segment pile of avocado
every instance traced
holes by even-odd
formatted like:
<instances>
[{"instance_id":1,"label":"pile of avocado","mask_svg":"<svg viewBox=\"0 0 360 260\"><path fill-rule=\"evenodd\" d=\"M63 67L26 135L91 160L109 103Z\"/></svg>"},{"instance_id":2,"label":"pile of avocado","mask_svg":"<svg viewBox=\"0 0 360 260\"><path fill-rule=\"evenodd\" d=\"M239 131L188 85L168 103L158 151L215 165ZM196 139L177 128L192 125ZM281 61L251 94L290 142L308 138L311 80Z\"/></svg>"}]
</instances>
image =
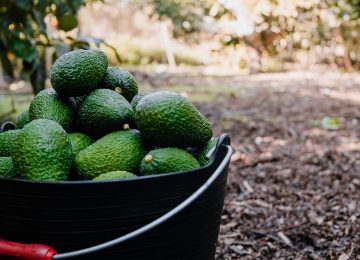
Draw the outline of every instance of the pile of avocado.
<instances>
[{"instance_id":1,"label":"pile of avocado","mask_svg":"<svg viewBox=\"0 0 360 260\"><path fill-rule=\"evenodd\" d=\"M210 122L195 107L192 103L178 93L163 91L148 93L138 93L138 85L133 75L127 70L116 67L108 67L108 59L103 51L94 50L78 50L67 53L56 60L51 69L50 77L52 88L46 89L37 94L30 103L29 110L19 116L17 124L18 129L0 133L0 176L30 180L64 181L69 180L100 180L134 178L140 176L167 173L193 169L206 165L208 161L206 155L216 144L217 139L212 137L212 128Z\"/></svg>"}]
</instances>

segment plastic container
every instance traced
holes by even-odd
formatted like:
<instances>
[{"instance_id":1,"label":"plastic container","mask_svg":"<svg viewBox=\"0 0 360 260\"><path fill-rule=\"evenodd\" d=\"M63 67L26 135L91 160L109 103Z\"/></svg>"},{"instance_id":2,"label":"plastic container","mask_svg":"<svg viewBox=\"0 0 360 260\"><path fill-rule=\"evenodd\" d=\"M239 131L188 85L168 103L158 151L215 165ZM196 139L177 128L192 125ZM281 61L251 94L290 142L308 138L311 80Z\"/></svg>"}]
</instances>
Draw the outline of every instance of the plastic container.
<instances>
[{"instance_id":1,"label":"plastic container","mask_svg":"<svg viewBox=\"0 0 360 260\"><path fill-rule=\"evenodd\" d=\"M46 244L56 249L57 253L49 251L44 259L63 259L67 258L96 259L214 259L226 186L228 167L232 153L229 136L222 134L208 166L196 170L142 177L128 180L97 181L47 182L0 178L0 238L21 243L35 243ZM36 251L36 245L31 247L8 243L0 240L0 253L27 256L31 250ZM41 258L35 255L33 259ZM45 249L40 247L43 253Z\"/></svg>"}]
</instances>

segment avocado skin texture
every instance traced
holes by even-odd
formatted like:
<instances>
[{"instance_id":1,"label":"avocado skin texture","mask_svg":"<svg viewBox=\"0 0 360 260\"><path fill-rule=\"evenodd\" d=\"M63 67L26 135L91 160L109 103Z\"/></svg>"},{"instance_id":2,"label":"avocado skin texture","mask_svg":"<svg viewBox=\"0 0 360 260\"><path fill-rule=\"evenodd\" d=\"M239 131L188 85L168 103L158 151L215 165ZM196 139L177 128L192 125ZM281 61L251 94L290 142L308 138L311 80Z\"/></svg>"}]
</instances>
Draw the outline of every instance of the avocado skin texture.
<instances>
[{"instance_id":1,"label":"avocado skin texture","mask_svg":"<svg viewBox=\"0 0 360 260\"><path fill-rule=\"evenodd\" d=\"M11 130L4 132L0 133L0 156L10 156L15 141L17 137L21 130L15 129L17 130Z\"/></svg>"},{"instance_id":2,"label":"avocado skin texture","mask_svg":"<svg viewBox=\"0 0 360 260\"><path fill-rule=\"evenodd\" d=\"M141 132L144 140L158 147L177 147L184 148L193 146L194 147L200 147L205 145L212 136L212 128L208 119L199 112L192 103L179 94L173 92L163 91L152 93L142 98L136 107L135 118L136 125Z\"/></svg>"},{"instance_id":3,"label":"avocado skin texture","mask_svg":"<svg viewBox=\"0 0 360 260\"><path fill-rule=\"evenodd\" d=\"M124 69L116 67L108 67L106 72L102 80L99 85L100 88L105 88L113 90L117 91L116 90L116 88L120 88L121 90L120 94L126 98L128 102L132 102L131 101L136 94L137 96L138 90L138 86L136 81L133 75L128 71Z\"/></svg>"},{"instance_id":4,"label":"avocado skin texture","mask_svg":"<svg viewBox=\"0 0 360 260\"><path fill-rule=\"evenodd\" d=\"M29 112L28 110L23 112L18 116L16 124L17 129L22 129L26 124L30 122L29 116Z\"/></svg>"},{"instance_id":5,"label":"avocado skin texture","mask_svg":"<svg viewBox=\"0 0 360 260\"><path fill-rule=\"evenodd\" d=\"M72 125L75 115L75 110L76 106L75 102L73 98L60 98L57 92L54 89L51 88L40 91L31 102L29 110L29 116L30 120L38 119L42 118L52 120L56 122L62 126L66 131L69 131Z\"/></svg>"},{"instance_id":6,"label":"avocado skin texture","mask_svg":"<svg viewBox=\"0 0 360 260\"><path fill-rule=\"evenodd\" d=\"M94 180L104 180L119 179L123 179L134 178L138 176L134 174L126 171L113 171L111 172L101 174L93 179Z\"/></svg>"},{"instance_id":7,"label":"avocado skin texture","mask_svg":"<svg viewBox=\"0 0 360 260\"><path fill-rule=\"evenodd\" d=\"M53 88L62 96L72 97L81 96L89 93L96 88L107 70L108 60L104 52L100 50L93 49L91 50L77 50L69 52L59 57L51 67L50 78Z\"/></svg>"},{"instance_id":8,"label":"avocado skin texture","mask_svg":"<svg viewBox=\"0 0 360 260\"><path fill-rule=\"evenodd\" d=\"M13 162L11 157L0 157L0 176L7 177L13 177L15 176L13 166Z\"/></svg>"},{"instance_id":9,"label":"avocado skin texture","mask_svg":"<svg viewBox=\"0 0 360 260\"><path fill-rule=\"evenodd\" d=\"M218 139L219 138L211 138L208 142L200 151L196 157L201 166L205 166L208 162L208 159L207 161L206 156L210 150L216 146Z\"/></svg>"},{"instance_id":10,"label":"avocado skin texture","mask_svg":"<svg viewBox=\"0 0 360 260\"><path fill-rule=\"evenodd\" d=\"M140 163L145 154L144 149L142 145L140 133L138 130L122 130L113 132L103 137L88 147L78 153L75 158L74 165L76 171L78 175L85 179L92 179L103 173L114 171L121 171L138 172Z\"/></svg>"},{"instance_id":11,"label":"avocado skin texture","mask_svg":"<svg viewBox=\"0 0 360 260\"><path fill-rule=\"evenodd\" d=\"M132 125L134 121L134 113L130 105L124 97L114 91L107 89L97 89L90 93L81 104L77 113L77 124L82 131L92 136L99 137L116 130L120 130L125 123Z\"/></svg>"},{"instance_id":12,"label":"avocado skin texture","mask_svg":"<svg viewBox=\"0 0 360 260\"><path fill-rule=\"evenodd\" d=\"M134 97L131 102L132 103L130 103L135 113L136 110L136 107L140 100L144 97L150 93L140 93L135 96Z\"/></svg>"},{"instance_id":13,"label":"avocado skin texture","mask_svg":"<svg viewBox=\"0 0 360 260\"><path fill-rule=\"evenodd\" d=\"M25 179L32 180L45 180L58 181L65 180L68 176L73 158L71 143L67 133L65 131L59 124L54 121L46 119L37 119L32 121L23 128L15 141L11 155L13 159L15 173Z\"/></svg>"},{"instance_id":14,"label":"avocado skin texture","mask_svg":"<svg viewBox=\"0 0 360 260\"><path fill-rule=\"evenodd\" d=\"M140 166L140 171L141 175L149 175L165 173L169 173L184 170L189 170L200 167L199 162L190 154L184 150L177 148L169 147L171 148L161 148L150 151L142 160ZM149 154L151 156L151 160L147 162L146 158Z\"/></svg>"},{"instance_id":15,"label":"avocado skin texture","mask_svg":"<svg viewBox=\"0 0 360 260\"><path fill-rule=\"evenodd\" d=\"M94 141L92 138L87 135L82 133L75 132L73 133L68 134L69 137L71 142L73 153L74 156L79 152L87 147L93 143Z\"/></svg>"}]
</instances>

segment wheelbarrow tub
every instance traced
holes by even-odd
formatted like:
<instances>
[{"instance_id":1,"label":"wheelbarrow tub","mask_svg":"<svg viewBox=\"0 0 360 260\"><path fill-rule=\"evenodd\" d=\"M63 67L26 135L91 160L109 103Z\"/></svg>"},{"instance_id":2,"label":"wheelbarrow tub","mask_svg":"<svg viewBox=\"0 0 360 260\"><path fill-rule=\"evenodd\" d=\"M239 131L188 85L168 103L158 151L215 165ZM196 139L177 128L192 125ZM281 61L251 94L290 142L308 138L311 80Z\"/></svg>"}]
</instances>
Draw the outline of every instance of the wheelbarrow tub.
<instances>
[{"instance_id":1,"label":"wheelbarrow tub","mask_svg":"<svg viewBox=\"0 0 360 260\"><path fill-rule=\"evenodd\" d=\"M217 241L225 193L229 160L229 139L224 135L208 165L195 170L151 176L146 176L133 179L98 181L68 181L64 182L32 181L4 178L0 178L0 238L23 243L40 243L50 245L60 253L91 247L119 237L137 229L160 217L174 208L194 193L216 170L221 172L212 184L192 203L167 221L133 239L106 249L78 256L85 259L95 258L100 259L213 259Z\"/></svg>"}]
</instances>

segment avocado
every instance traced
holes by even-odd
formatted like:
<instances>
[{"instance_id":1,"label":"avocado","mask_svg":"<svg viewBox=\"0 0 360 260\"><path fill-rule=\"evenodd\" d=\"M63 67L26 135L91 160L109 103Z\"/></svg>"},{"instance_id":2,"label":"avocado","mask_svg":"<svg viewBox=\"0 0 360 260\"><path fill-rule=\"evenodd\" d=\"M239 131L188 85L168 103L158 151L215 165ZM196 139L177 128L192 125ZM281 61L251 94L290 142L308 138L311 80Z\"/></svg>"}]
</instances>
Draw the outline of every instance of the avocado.
<instances>
[{"instance_id":1,"label":"avocado","mask_svg":"<svg viewBox=\"0 0 360 260\"><path fill-rule=\"evenodd\" d=\"M52 86L61 96L74 97L81 96L89 93L96 88L106 72L108 65L108 60L104 52L100 50L93 49L91 50L77 50L69 52L59 57L51 67L50 78Z\"/></svg>"},{"instance_id":2,"label":"avocado","mask_svg":"<svg viewBox=\"0 0 360 260\"><path fill-rule=\"evenodd\" d=\"M105 172L118 171L127 171L135 173L137 172L141 161L145 154L141 139L140 132L137 130L134 129L130 130L122 130L113 132L101 138L94 143L78 153L75 158L74 165L76 171L78 175L85 179L92 179Z\"/></svg>"},{"instance_id":3,"label":"avocado","mask_svg":"<svg viewBox=\"0 0 360 260\"><path fill-rule=\"evenodd\" d=\"M30 120L38 119L42 118L52 120L56 122L62 126L66 131L69 131L73 122L75 114L75 102L73 98L59 97L58 93L54 89L50 88L41 91L34 97L30 104L29 112L29 116Z\"/></svg>"},{"instance_id":4,"label":"avocado","mask_svg":"<svg viewBox=\"0 0 360 260\"><path fill-rule=\"evenodd\" d=\"M11 130L0 133L0 156L10 156L12 151L13 145L17 137L21 130L15 129L17 130Z\"/></svg>"},{"instance_id":5,"label":"avocado","mask_svg":"<svg viewBox=\"0 0 360 260\"><path fill-rule=\"evenodd\" d=\"M203 147L195 158L197 159L201 166L203 166L207 164L208 163L208 159L206 157L210 150L216 146L218 139L219 138L211 138L205 146Z\"/></svg>"},{"instance_id":6,"label":"avocado","mask_svg":"<svg viewBox=\"0 0 360 260\"><path fill-rule=\"evenodd\" d=\"M77 123L79 127L84 132L92 136L99 137L116 130L124 129L124 124L132 125L134 121L134 113L128 101L122 96L114 91L107 89L97 89L90 93L81 104L77 113Z\"/></svg>"},{"instance_id":7,"label":"avocado","mask_svg":"<svg viewBox=\"0 0 360 260\"><path fill-rule=\"evenodd\" d=\"M212 136L212 128L210 123L205 116L200 113L191 102L179 94L173 92L163 91L152 93L142 98L136 107L135 118L135 122L145 141L158 147L175 147L184 148L193 146L198 147L204 146Z\"/></svg>"},{"instance_id":8,"label":"avocado","mask_svg":"<svg viewBox=\"0 0 360 260\"><path fill-rule=\"evenodd\" d=\"M141 175L148 175L165 173L169 173L184 170L189 170L200 167L199 162L190 154L184 150L177 148L169 147L171 148L160 148L150 151L142 160L140 166L140 171Z\"/></svg>"},{"instance_id":9,"label":"avocado","mask_svg":"<svg viewBox=\"0 0 360 260\"><path fill-rule=\"evenodd\" d=\"M13 162L11 157L0 157L0 176L7 177L14 177L15 175L14 176Z\"/></svg>"},{"instance_id":10,"label":"avocado","mask_svg":"<svg viewBox=\"0 0 360 260\"><path fill-rule=\"evenodd\" d=\"M87 147L93 143L94 141L92 138L87 135L82 133L74 132L75 133L71 133L68 135L70 139L74 156L79 152Z\"/></svg>"},{"instance_id":11,"label":"avocado","mask_svg":"<svg viewBox=\"0 0 360 260\"><path fill-rule=\"evenodd\" d=\"M67 133L65 131L59 124L54 121L47 119L36 119L27 124L21 131L15 141L11 155L13 159L15 173L25 179L32 180L46 180L59 181L67 179L73 158L71 143Z\"/></svg>"},{"instance_id":12,"label":"avocado","mask_svg":"<svg viewBox=\"0 0 360 260\"><path fill-rule=\"evenodd\" d=\"M27 110L23 112L18 116L16 124L17 129L22 129L26 124L30 122L29 115L29 111Z\"/></svg>"},{"instance_id":13,"label":"avocado","mask_svg":"<svg viewBox=\"0 0 360 260\"><path fill-rule=\"evenodd\" d=\"M99 88L105 88L113 90L120 94L126 98L128 102L131 102L132 98L138 93L138 86L136 81L133 75L128 71L124 69L116 67L108 67L108 68L102 80L99 85Z\"/></svg>"},{"instance_id":14,"label":"avocado","mask_svg":"<svg viewBox=\"0 0 360 260\"><path fill-rule=\"evenodd\" d=\"M134 97L131 101L131 103L130 103L135 113L136 110L136 107L140 100L144 97L150 93L142 92L144 93L140 93L135 96Z\"/></svg>"},{"instance_id":15,"label":"avocado","mask_svg":"<svg viewBox=\"0 0 360 260\"><path fill-rule=\"evenodd\" d=\"M93 179L94 180L103 180L120 179L125 179L138 177L134 174L126 171L114 171L110 172L101 174Z\"/></svg>"}]
</instances>

